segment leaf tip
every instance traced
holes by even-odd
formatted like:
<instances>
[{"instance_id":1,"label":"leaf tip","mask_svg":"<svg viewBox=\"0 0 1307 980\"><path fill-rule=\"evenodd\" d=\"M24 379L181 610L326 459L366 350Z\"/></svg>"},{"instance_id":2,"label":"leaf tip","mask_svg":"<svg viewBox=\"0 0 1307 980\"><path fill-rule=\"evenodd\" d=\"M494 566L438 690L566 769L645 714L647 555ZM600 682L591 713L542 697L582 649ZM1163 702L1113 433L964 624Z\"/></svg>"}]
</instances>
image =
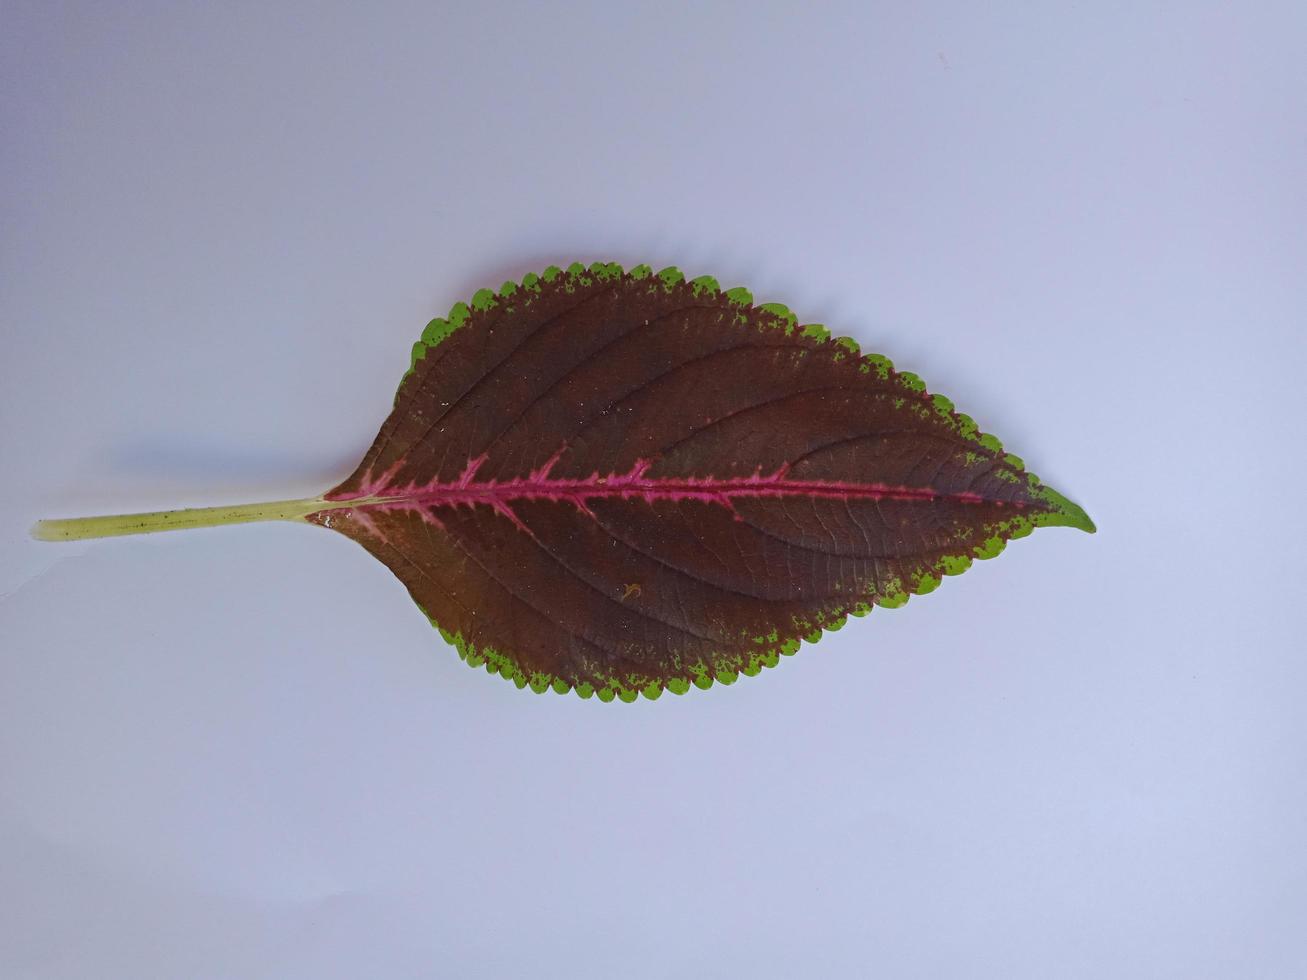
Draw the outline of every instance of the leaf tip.
<instances>
[{"instance_id":1,"label":"leaf tip","mask_svg":"<svg viewBox=\"0 0 1307 980\"><path fill-rule=\"evenodd\" d=\"M1096 525L1083 508L1052 488L1045 486L1040 490L1039 497L1052 508L1034 516L1033 523L1039 526L1064 526L1076 528L1091 534L1097 531Z\"/></svg>"}]
</instances>

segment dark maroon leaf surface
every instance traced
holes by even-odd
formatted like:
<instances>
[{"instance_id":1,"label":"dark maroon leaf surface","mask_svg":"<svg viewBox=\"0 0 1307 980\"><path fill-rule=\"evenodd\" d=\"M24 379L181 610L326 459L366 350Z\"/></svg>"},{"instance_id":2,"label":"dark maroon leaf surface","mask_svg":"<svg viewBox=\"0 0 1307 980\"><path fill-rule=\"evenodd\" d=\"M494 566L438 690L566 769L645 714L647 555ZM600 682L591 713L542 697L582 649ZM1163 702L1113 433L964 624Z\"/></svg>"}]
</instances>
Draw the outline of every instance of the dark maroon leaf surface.
<instances>
[{"instance_id":1,"label":"dark maroon leaf surface","mask_svg":"<svg viewBox=\"0 0 1307 980\"><path fill-rule=\"evenodd\" d=\"M720 291L711 279L684 282L677 271L576 265L478 296L428 327L390 415L356 472L326 496L335 505L308 518L352 537L390 567L465 659L533 687L631 699L752 674L874 605L897 606L1038 526L1061 524L1093 530L1082 510L1023 471L1022 463L914 377L818 327L801 327L783 306L755 306L743 290Z\"/></svg>"}]
</instances>

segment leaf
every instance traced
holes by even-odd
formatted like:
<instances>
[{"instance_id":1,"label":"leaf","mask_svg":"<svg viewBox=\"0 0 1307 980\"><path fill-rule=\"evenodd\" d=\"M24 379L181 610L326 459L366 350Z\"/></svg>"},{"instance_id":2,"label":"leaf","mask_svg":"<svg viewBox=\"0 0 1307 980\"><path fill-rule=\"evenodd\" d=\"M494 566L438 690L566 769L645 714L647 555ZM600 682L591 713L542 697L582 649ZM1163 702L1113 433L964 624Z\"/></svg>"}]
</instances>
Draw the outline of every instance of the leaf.
<instances>
[{"instance_id":1,"label":"leaf","mask_svg":"<svg viewBox=\"0 0 1307 980\"><path fill-rule=\"evenodd\" d=\"M723 290L709 277L686 281L678 270L577 264L478 293L426 327L396 396L394 409L355 473L321 498L249 508L171 512L172 526L276 518L305 519L353 538L391 569L462 658L528 687L627 700L750 676L876 606L898 607L1041 525L1095 529L1083 510L1024 471L1022 462L914 376L817 325L802 325L780 304L755 305L745 289ZM159 514L115 519L119 534L161 526ZM49 522L37 532L55 538L62 522Z\"/></svg>"},{"instance_id":2,"label":"leaf","mask_svg":"<svg viewBox=\"0 0 1307 980\"><path fill-rule=\"evenodd\" d=\"M774 305L754 306L746 290L722 291L710 277L686 282L678 271L576 265L478 294L426 328L387 422L355 473L325 497L352 505L308 517L356 540L392 569L464 658L526 685L627 700L753 674L874 605L898 606L1041 524L1092 526L1082 511L1022 471L1021 462L910 375Z\"/></svg>"}]
</instances>

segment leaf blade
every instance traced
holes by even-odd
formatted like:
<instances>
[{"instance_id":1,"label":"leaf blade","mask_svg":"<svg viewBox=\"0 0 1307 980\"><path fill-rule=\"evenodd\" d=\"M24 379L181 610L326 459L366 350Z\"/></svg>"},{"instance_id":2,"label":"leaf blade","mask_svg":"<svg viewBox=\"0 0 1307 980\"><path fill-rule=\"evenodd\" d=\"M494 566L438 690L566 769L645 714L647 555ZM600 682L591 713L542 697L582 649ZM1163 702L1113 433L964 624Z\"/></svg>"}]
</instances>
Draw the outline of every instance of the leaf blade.
<instances>
[{"instance_id":1,"label":"leaf blade","mask_svg":"<svg viewBox=\"0 0 1307 980\"><path fill-rule=\"evenodd\" d=\"M355 474L325 496L335 508L309 518L349 535L389 566L464 658L527 687L631 700L752 675L874 605L899 606L1040 526L1094 527L1083 510L1024 471L1023 464L914 376L820 328L804 327L780 304L755 305L745 289L721 290L714 279L598 264L555 269L494 294L484 290L429 327L396 396L396 405Z\"/></svg>"}]
</instances>

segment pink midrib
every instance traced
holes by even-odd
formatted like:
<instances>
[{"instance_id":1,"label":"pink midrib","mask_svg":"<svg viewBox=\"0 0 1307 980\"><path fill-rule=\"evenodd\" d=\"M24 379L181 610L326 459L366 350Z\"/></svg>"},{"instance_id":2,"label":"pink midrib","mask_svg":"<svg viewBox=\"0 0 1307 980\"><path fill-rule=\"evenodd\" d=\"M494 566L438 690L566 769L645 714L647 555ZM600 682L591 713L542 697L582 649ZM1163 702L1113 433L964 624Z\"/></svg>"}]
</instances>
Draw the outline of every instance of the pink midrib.
<instances>
[{"instance_id":1,"label":"pink midrib","mask_svg":"<svg viewBox=\"0 0 1307 980\"><path fill-rule=\"evenodd\" d=\"M785 466L766 476L759 473L746 477L684 477L662 478L645 476L651 462L640 460L626 473L601 476L596 473L584 478L551 478L548 473L557 457L526 477L502 481L475 481L475 473L486 460L484 456L470 461L457 480L395 486L388 482L393 473L384 474L376 480L365 480L360 490L327 498L342 504L357 500L359 508L396 509L484 504L501 510L516 501L539 500L570 502L584 509L587 501L605 498L682 501L692 500L729 506L733 499L767 497L815 497L835 499L908 500L948 500L961 503L1000 503L972 491L942 492L927 488L878 483L790 479Z\"/></svg>"}]
</instances>

